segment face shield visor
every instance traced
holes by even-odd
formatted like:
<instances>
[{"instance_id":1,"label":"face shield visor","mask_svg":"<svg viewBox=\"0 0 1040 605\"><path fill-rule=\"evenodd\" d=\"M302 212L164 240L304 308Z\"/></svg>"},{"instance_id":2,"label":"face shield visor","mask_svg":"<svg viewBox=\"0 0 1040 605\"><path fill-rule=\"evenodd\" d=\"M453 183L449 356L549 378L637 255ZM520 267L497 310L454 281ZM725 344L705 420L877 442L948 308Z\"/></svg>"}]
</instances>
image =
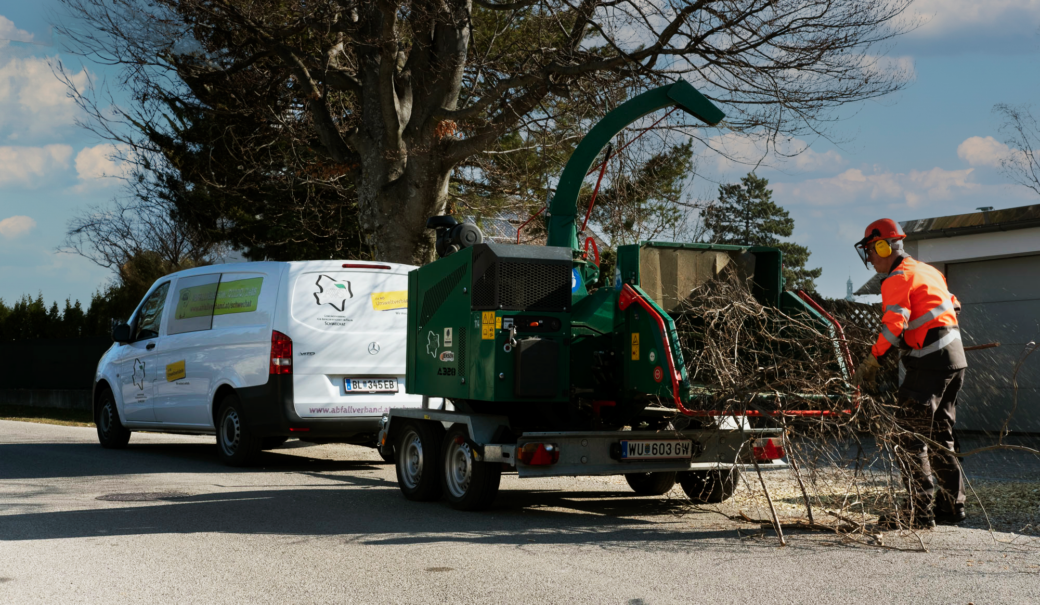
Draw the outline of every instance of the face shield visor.
<instances>
[{"instance_id":1,"label":"face shield visor","mask_svg":"<svg viewBox=\"0 0 1040 605\"><path fill-rule=\"evenodd\" d=\"M870 268L868 257L866 238L854 244L854 249L866 268Z\"/></svg>"}]
</instances>

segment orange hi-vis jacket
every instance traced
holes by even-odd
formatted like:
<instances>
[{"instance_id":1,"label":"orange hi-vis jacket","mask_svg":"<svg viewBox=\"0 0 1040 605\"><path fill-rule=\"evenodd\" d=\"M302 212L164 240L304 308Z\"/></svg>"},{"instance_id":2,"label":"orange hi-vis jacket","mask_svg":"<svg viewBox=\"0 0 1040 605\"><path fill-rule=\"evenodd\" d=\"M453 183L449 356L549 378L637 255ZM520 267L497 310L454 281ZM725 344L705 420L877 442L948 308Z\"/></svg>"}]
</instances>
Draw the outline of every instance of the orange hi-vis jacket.
<instances>
[{"instance_id":1,"label":"orange hi-vis jacket","mask_svg":"<svg viewBox=\"0 0 1040 605\"><path fill-rule=\"evenodd\" d=\"M905 255L882 282L881 289L884 312L882 319L883 325L879 336L871 351L875 357L881 357L894 346L898 348L901 341L910 348L909 357L920 358L952 346L959 346L961 337L955 310L960 309L960 303L949 291L944 276L936 268ZM933 328L943 328L941 337L925 345L925 337Z\"/></svg>"}]
</instances>

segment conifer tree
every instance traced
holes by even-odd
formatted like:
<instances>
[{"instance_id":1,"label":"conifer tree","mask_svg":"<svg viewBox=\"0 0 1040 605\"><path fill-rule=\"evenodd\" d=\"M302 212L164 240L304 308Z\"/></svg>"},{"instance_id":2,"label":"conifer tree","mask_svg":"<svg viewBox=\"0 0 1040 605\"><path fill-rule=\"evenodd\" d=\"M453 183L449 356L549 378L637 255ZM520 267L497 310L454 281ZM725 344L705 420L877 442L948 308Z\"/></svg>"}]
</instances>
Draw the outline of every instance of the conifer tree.
<instances>
[{"instance_id":1,"label":"conifer tree","mask_svg":"<svg viewBox=\"0 0 1040 605\"><path fill-rule=\"evenodd\" d=\"M742 178L739 184L720 185L718 200L705 209L702 216L705 228L711 231L714 243L778 247L783 251L784 257L783 273L787 289L800 289L815 293L814 280L822 274L822 268L808 269L805 266L811 253L807 247L779 239L792 236L795 223L786 210L771 200L772 190L768 188L768 180L757 176L752 172Z\"/></svg>"}]
</instances>

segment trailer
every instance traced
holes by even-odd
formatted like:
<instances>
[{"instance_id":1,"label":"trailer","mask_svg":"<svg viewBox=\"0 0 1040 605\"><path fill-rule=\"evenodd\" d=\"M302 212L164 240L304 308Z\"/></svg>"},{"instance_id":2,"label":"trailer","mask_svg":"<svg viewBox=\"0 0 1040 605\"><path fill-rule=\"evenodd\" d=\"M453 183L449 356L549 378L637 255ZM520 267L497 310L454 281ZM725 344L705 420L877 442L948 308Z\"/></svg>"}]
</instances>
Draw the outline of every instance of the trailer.
<instances>
[{"instance_id":1,"label":"trailer","mask_svg":"<svg viewBox=\"0 0 1040 605\"><path fill-rule=\"evenodd\" d=\"M579 144L565 168L548 211L547 246L485 243L477 225L460 223L448 216L431 217L426 226L436 230L437 260L409 273L406 391L450 402L452 409L393 409L384 417L378 439L383 456L394 455L399 487L407 498L420 501L444 497L457 509L485 509L494 500L503 470L525 477L623 475L638 494L664 494L678 482L693 501L718 503L731 495L742 469L783 467L783 437L778 427L753 426L746 418L723 417L696 408L705 390L688 378L675 324L691 291L711 280L734 275L753 284L752 294L763 304L806 315L827 325L823 317L800 297L784 289L781 251L777 248L690 243L646 242L618 247L613 279L595 289L601 272L594 241L583 234L592 205L579 229L577 201L580 184L598 159L610 160L609 141L630 123L654 111L674 106L713 126L724 118L722 112L683 80L639 95L607 114Z\"/></svg>"}]
</instances>

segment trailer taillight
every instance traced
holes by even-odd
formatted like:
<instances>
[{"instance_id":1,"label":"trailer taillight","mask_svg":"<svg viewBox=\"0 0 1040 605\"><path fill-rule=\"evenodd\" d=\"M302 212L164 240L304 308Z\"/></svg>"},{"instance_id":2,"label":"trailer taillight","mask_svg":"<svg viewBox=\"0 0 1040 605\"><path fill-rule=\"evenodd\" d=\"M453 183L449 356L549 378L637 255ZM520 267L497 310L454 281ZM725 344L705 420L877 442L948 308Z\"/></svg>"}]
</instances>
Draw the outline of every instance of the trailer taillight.
<instances>
[{"instance_id":1,"label":"trailer taillight","mask_svg":"<svg viewBox=\"0 0 1040 605\"><path fill-rule=\"evenodd\" d=\"M520 462L529 465L549 465L557 463L559 459L559 449L555 444L547 443L526 443L519 449L518 456Z\"/></svg>"},{"instance_id":2,"label":"trailer taillight","mask_svg":"<svg viewBox=\"0 0 1040 605\"><path fill-rule=\"evenodd\" d=\"M277 331L273 331L271 341L271 350L269 372L270 375L292 374L292 340L286 335Z\"/></svg>"},{"instance_id":3,"label":"trailer taillight","mask_svg":"<svg viewBox=\"0 0 1040 605\"><path fill-rule=\"evenodd\" d=\"M769 438L755 440L752 444L753 453L757 461L768 461L783 458L786 454L782 442Z\"/></svg>"}]
</instances>

